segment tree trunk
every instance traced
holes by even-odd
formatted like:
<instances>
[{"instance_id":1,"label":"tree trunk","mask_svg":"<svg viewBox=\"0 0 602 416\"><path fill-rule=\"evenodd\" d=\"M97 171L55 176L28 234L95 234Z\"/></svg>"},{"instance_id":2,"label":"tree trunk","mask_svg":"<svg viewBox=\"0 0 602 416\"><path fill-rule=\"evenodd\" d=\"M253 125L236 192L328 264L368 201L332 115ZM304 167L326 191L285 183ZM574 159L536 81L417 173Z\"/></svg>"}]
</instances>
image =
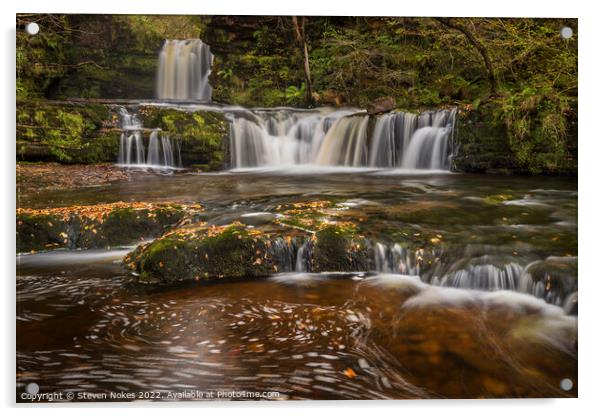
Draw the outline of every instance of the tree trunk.
<instances>
[{"instance_id":1,"label":"tree trunk","mask_svg":"<svg viewBox=\"0 0 602 416\"><path fill-rule=\"evenodd\" d=\"M451 18L435 18L437 21L446 26L462 33L467 39L477 50L481 56L488 73L491 95L497 95L497 81L489 54L486 48L474 35L469 29L457 23L453 22Z\"/></svg>"},{"instance_id":2,"label":"tree trunk","mask_svg":"<svg viewBox=\"0 0 602 416\"><path fill-rule=\"evenodd\" d=\"M308 47L307 42L305 36L305 17L301 17L301 23L296 16L292 16L292 21L295 31L295 37L302 50L304 61L304 71L306 82L306 103L309 107L313 102L313 92L310 69Z\"/></svg>"}]
</instances>

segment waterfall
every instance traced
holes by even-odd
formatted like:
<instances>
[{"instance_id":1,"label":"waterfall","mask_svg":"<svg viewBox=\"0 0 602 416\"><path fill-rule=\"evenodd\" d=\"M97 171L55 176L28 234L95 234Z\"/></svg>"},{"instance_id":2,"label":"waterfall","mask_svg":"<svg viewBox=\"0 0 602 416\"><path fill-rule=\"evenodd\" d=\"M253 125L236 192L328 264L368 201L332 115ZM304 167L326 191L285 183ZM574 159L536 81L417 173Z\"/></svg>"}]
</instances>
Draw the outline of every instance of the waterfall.
<instances>
[{"instance_id":1,"label":"waterfall","mask_svg":"<svg viewBox=\"0 0 602 416\"><path fill-rule=\"evenodd\" d=\"M412 137L418 126L418 116L413 113L389 113L381 116L377 119L372 138L370 166L378 167L391 168L400 167L402 158L407 149ZM423 115L422 119L426 118Z\"/></svg>"},{"instance_id":2,"label":"waterfall","mask_svg":"<svg viewBox=\"0 0 602 416\"><path fill-rule=\"evenodd\" d=\"M126 167L138 167L156 169L176 169L181 166L181 159L179 142L175 142L176 151L174 156L174 143L171 138L159 129L152 130L148 138L148 151L145 147L142 124L135 114L129 114L125 108L120 108L120 115L122 132L120 138L120 146L117 163L118 165Z\"/></svg>"},{"instance_id":3,"label":"waterfall","mask_svg":"<svg viewBox=\"0 0 602 416\"><path fill-rule=\"evenodd\" d=\"M272 111L259 110L234 115L230 132L231 166L235 168L242 168L272 166L285 166L309 164L314 162L327 132L338 120L345 116L356 112L356 110L343 110L325 113L308 111L295 111L287 109L277 109Z\"/></svg>"},{"instance_id":4,"label":"waterfall","mask_svg":"<svg viewBox=\"0 0 602 416\"><path fill-rule=\"evenodd\" d=\"M159 134L159 130L153 130L150 135L149 142L148 154L147 161L148 159L148 164L153 165L160 165L160 153Z\"/></svg>"},{"instance_id":5,"label":"waterfall","mask_svg":"<svg viewBox=\"0 0 602 416\"><path fill-rule=\"evenodd\" d=\"M367 160L367 130L369 117L366 115L344 117L337 120L325 136L316 156L315 163L319 165L338 166L352 166L357 167L366 166Z\"/></svg>"},{"instance_id":6,"label":"waterfall","mask_svg":"<svg viewBox=\"0 0 602 416\"><path fill-rule=\"evenodd\" d=\"M120 112L122 132L120 138L120 148L118 156L118 164L125 165L144 165L145 163L144 146L142 138L142 126L136 115L130 115L123 107Z\"/></svg>"},{"instance_id":7,"label":"waterfall","mask_svg":"<svg viewBox=\"0 0 602 416\"><path fill-rule=\"evenodd\" d=\"M452 151L452 138L456 114L456 109L423 112L419 114L404 112L395 112L378 116L370 132L370 117L366 112L355 109L320 109L312 111L295 111L291 109L247 110L242 114L234 114L230 133L231 167L236 168L269 167L288 167L297 165L339 166L418 170L449 170Z\"/></svg>"},{"instance_id":8,"label":"waterfall","mask_svg":"<svg viewBox=\"0 0 602 416\"><path fill-rule=\"evenodd\" d=\"M157 98L162 99L188 99L199 100L207 102L211 100L212 88L209 83L209 78L213 61L213 57L208 46L199 39L189 39L187 40L166 40L159 55L157 75Z\"/></svg>"}]
</instances>

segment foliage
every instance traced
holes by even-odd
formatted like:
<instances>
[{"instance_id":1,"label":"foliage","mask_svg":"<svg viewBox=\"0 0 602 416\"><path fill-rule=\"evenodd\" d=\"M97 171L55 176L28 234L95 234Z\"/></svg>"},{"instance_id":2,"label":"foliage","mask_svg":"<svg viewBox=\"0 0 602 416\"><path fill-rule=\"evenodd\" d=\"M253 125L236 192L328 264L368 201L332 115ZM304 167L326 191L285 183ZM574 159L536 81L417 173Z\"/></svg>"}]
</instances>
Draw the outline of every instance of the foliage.
<instances>
[{"instance_id":1,"label":"foliage","mask_svg":"<svg viewBox=\"0 0 602 416\"><path fill-rule=\"evenodd\" d=\"M378 98L391 96L399 108L416 110L438 106L458 106L473 111L487 103L495 107L491 111L507 131L495 152L490 143L470 143L476 146L484 145L504 159L506 149L517 166L532 173L573 171L576 165L577 79L577 19L487 18L455 18L446 20L430 18L366 17L317 17L306 17L304 36L308 46L314 102L318 105L351 105L363 107ZM211 81L214 87L213 96L215 101L250 106L306 106L303 52L296 41L291 17L266 16L18 15L17 20L19 30L29 21L38 21L42 29L38 36L28 36L21 29L17 34L17 97L62 98L70 97L147 98L153 94L157 52L164 38L186 38L199 36L210 45L215 58ZM559 32L562 26L570 26L575 36L568 40L561 39ZM62 123L72 134L77 128L77 120L65 118ZM485 65L482 52L474 45L482 45L490 59L490 68ZM497 85L496 94L491 94L490 79L493 74ZM67 145L73 137L60 135Z\"/></svg>"},{"instance_id":2,"label":"foliage","mask_svg":"<svg viewBox=\"0 0 602 416\"><path fill-rule=\"evenodd\" d=\"M57 105L42 101L27 100L17 102L17 156L24 160L52 160L73 163L90 163L115 160L118 149L118 132L106 130L103 126L109 118L109 111L106 106L93 104L61 104Z\"/></svg>"}]
</instances>

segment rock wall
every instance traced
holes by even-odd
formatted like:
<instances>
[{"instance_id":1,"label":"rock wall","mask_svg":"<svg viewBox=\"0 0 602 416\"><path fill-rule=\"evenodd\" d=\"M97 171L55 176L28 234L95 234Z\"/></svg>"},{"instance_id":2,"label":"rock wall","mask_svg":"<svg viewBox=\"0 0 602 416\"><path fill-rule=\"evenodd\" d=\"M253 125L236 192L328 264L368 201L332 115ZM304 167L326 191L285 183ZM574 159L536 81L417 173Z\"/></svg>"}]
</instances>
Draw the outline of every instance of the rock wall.
<instances>
[{"instance_id":1,"label":"rock wall","mask_svg":"<svg viewBox=\"0 0 602 416\"><path fill-rule=\"evenodd\" d=\"M67 101L32 100L17 101L17 160L30 162L47 161L66 163L83 163L116 162L119 150L119 142L121 134L119 109L124 106L137 113L146 130L160 128L174 139L179 141L183 166L204 170L202 171L223 169L229 134L229 125L222 113L207 111L183 111L172 108L117 102L93 100Z\"/></svg>"}]
</instances>

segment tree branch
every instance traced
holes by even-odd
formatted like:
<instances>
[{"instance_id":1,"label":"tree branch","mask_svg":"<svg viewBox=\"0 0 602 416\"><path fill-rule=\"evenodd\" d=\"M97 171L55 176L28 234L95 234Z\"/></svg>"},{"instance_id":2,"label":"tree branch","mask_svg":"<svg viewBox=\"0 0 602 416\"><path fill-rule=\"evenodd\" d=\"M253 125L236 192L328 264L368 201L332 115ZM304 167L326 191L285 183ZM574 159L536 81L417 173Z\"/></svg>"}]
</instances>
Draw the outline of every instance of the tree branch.
<instances>
[{"instance_id":1,"label":"tree branch","mask_svg":"<svg viewBox=\"0 0 602 416\"><path fill-rule=\"evenodd\" d=\"M496 96L498 87L497 81L491 60L488 52L486 48L474 35L469 29L455 22L450 18L435 17L436 20L442 24L450 28L461 32L467 39L477 50L481 56L488 73L491 94Z\"/></svg>"}]
</instances>

